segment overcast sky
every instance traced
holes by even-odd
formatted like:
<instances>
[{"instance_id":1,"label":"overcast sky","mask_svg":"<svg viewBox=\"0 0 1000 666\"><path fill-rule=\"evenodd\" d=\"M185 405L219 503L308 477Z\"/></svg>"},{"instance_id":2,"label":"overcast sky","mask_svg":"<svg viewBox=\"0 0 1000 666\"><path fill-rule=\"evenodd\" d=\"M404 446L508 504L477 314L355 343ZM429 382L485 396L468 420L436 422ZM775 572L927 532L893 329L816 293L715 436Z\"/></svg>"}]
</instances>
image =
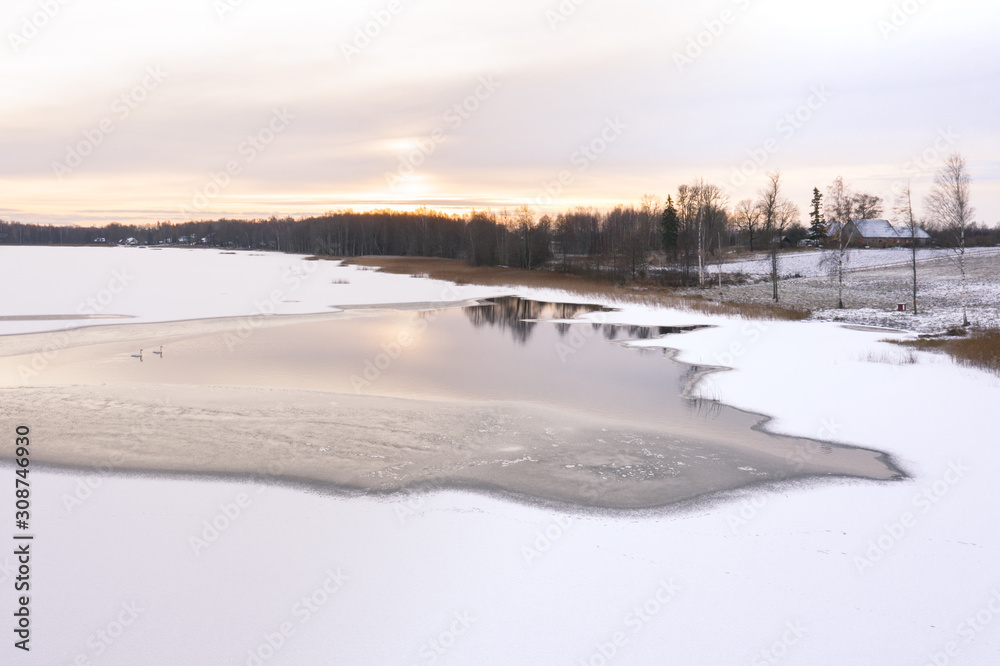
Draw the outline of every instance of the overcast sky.
<instances>
[{"instance_id":1,"label":"overcast sky","mask_svg":"<svg viewBox=\"0 0 1000 666\"><path fill-rule=\"evenodd\" d=\"M81 223L177 221L235 216L305 215L338 208L411 207L422 205L449 210L529 204L541 211L636 202L646 193L662 198L699 176L726 188L732 204L755 193L768 171L781 169L787 193L806 212L814 185L824 189L839 174L857 188L891 199L893 187L910 179L921 200L933 173L950 151L966 156L973 176L977 220L1000 222L1000 3L970 0L844 0L822 3L799 0L654 1L650 0L405 0L358 2L294 0L6 0L0 10L0 143L0 217L28 222Z\"/></svg>"}]
</instances>

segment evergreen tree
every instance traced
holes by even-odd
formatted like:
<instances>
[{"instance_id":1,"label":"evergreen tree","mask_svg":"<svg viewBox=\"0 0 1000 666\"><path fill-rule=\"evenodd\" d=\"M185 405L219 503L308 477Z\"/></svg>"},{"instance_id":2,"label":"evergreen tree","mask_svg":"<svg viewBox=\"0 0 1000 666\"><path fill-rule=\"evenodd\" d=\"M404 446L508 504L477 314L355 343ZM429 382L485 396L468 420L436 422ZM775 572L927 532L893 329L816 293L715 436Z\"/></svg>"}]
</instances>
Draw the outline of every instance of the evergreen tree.
<instances>
[{"instance_id":1,"label":"evergreen tree","mask_svg":"<svg viewBox=\"0 0 1000 666\"><path fill-rule=\"evenodd\" d=\"M811 221L808 238L813 241L818 242L822 242L826 240L826 231L827 227L822 208L822 195L818 189L814 187L814 194L811 203L810 219Z\"/></svg>"},{"instance_id":2,"label":"evergreen tree","mask_svg":"<svg viewBox=\"0 0 1000 666\"><path fill-rule=\"evenodd\" d=\"M671 196L668 197L661 221L661 233L664 251L668 253L676 253L678 245L679 233L679 222L678 215Z\"/></svg>"}]
</instances>

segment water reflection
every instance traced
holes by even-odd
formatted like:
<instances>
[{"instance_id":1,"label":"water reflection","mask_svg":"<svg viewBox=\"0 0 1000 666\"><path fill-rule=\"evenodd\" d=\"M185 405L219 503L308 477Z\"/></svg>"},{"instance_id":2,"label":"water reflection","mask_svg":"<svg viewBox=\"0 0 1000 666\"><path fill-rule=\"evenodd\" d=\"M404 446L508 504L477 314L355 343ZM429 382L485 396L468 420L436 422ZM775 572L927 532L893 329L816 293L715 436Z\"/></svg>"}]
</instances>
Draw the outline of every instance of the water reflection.
<instances>
[{"instance_id":1,"label":"water reflection","mask_svg":"<svg viewBox=\"0 0 1000 666\"><path fill-rule=\"evenodd\" d=\"M613 312L610 308L595 305L546 302L528 300L517 297L499 297L479 305L465 308L464 312L474 326L480 328L486 326L495 327L508 332L517 343L526 345L538 323L547 320L571 320L578 315L599 312ZM698 329L702 326L675 327L590 323L591 330L609 341L644 340ZM553 325L561 338L570 334L574 326L584 326L588 324L574 324L559 321Z\"/></svg>"},{"instance_id":2,"label":"water reflection","mask_svg":"<svg viewBox=\"0 0 1000 666\"><path fill-rule=\"evenodd\" d=\"M487 325L509 331L514 340L521 344L527 343L537 322L531 320L572 319L577 315L594 312L609 312L610 310L601 306L591 305L556 303L527 300L517 297L499 297L491 300L481 305L465 308L464 312L474 326L480 328ZM562 336L569 331L569 324L559 324L558 329Z\"/></svg>"},{"instance_id":3,"label":"water reflection","mask_svg":"<svg viewBox=\"0 0 1000 666\"><path fill-rule=\"evenodd\" d=\"M46 384L137 383L284 388L437 400L518 401L658 427L702 429L704 422L682 394L688 380L688 366L661 361L665 350L627 348L617 342L628 339L645 339L686 329L616 325L585 321L568 324L578 314L608 311L592 305L550 303L512 298L500 298L478 306L440 310L391 312L356 318L320 318L288 324L263 325L233 345L232 336L206 332L172 337L169 357L154 363L117 363L129 356L119 343L88 345L62 351L41 377ZM161 336L154 341L137 340L134 347L160 345L165 341ZM745 418L733 421L741 433ZM0 358L0 377L7 370ZM17 377L15 358L10 375Z\"/></svg>"},{"instance_id":4,"label":"water reflection","mask_svg":"<svg viewBox=\"0 0 1000 666\"><path fill-rule=\"evenodd\" d=\"M859 474L888 479L899 473L869 452L839 448L765 434L752 428L758 417L722 405L710 391L705 399L690 399L685 391L709 368L672 363L665 348L633 348L608 342L665 335L689 329L614 325L597 322L568 323L573 316L602 309L509 298L466 309L382 311L359 317L309 317L267 320L239 340L217 321L157 325L125 341L114 338L131 330L126 326L80 332L89 341L62 349L28 385L17 370L31 364L31 355L0 357L0 383L16 381L22 401L13 412L61 413L67 407L77 410L62 420L61 450L52 460L99 464L113 451L135 469L183 469L248 474L278 459L288 479L313 479L345 488L384 492L401 488L482 487L578 505L619 509L655 507L710 492L806 475ZM137 448L125 437L112 436L162 413L169 419ZM155 362L135 363L130 352L166 344L171 352ZM204 441L218 442L225 448L201 446Z\"/></svg>"}]
</instances>

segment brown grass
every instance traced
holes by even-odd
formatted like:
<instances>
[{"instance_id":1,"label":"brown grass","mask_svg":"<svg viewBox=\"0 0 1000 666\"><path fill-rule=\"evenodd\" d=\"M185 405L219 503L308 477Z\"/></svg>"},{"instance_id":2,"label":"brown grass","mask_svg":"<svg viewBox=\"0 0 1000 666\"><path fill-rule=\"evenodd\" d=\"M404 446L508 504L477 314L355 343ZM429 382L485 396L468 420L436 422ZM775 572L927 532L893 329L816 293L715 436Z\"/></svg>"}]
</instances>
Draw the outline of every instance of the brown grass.
<instances>
[{"instance_id":1,"label":"brown grass","mask_svg":"<svg viewBox=\"0 0 1000 666\"><path fill-rule=\"evenodd\" d=\"M987 329L973 330L970 334L960 337L925 337L915 340L892 341L897 344L922 350L943 352L949 354L958 364L983 369L1000 374L1000 329Z\"/></svg>"},{"instance_id":2,"label":"brown grass","mask_svg":"<svg viewBox=\"0 0 1000 666\"><path fill-rule=\"evenodd\" d=\"M915 352L912 348L904 351L890 353L884 352L870 351L860 358L864 361L871 363L878 363L896 365L909 365L916 364L918 360Z\"/></svg>"},{"instance_id":3,"label":"brown grass","mask_svg":"<svg viewBox=\"0 0 1000 666\"><path fill-rule=\"evenodd\" d=\"M418 257L356 257L343 260L347 264L379 268L386 273L414 275L424 272L432 278L463 284L472 284L490 286L519 286L562 290L611 302L660 306L700 312L708 314L736 316L751 319L776 320L800 320L809 317L809 311L783 307L769 303L734 303L714 301L704 297L678 296L668 288L653 286L632 287L615 285L589 278L546 270L529 270L470 265L462 260ZM316 257L326 259L334 257Z\"/></svg>"}]
</instances>

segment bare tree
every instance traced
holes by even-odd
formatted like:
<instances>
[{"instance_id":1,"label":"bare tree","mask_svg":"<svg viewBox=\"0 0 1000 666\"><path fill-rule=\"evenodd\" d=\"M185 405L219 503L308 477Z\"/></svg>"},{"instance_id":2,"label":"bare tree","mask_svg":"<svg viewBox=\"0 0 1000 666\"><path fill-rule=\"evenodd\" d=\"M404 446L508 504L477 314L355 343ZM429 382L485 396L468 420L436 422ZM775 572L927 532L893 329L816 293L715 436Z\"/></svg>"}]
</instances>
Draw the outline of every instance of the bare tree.
<instances>
[{"instance_id":1,"label":"bare tree","mask_svg":"<svg viewBox=\"0 0 1000 666\"><path fill-rule=\"evenodd\" d=\"M765 238L769 244L771 264L771 276L773 291L773 298L774 302L779 302L778 283L779 276L778 253L781 246L784 229L798 217L798 209L791 201L781 195L780 171L776 171L767 174L768 180L758 193L757 205L760 210Z\"/></svg>"},{"instance_id":2,"label":"bare tree","mask_svg":"<svg viewBox=\"0 0 1000 666\"><path fill-rule=\"evenodd\" d=\"M662 210L656 195L644 194L640 201L641 227L644 235L643 244L647 252L652 251L658 248L660 239L659 228L659 221L662 215Z\"/></svg>"},{"instance_id":3,"label":"bare tree","mask_svg":"<svg viewBox=\"0 0 1000 666\"><path fill-rule=\"evenodd\" d=\"M845 268L850 258L849 250L856 229L855 225L850 224L851 216L857 199L851 192L850 187L844 183L842 177L838 176L827 189L827 217L832 223L837 225L834 238L836 243L825 255L822 262L830 272L836 275L838 284L838 308L844 308L843 293Z\"/></svg>"},{"instance_id":4,"label":"bare tree","mask_svg":"<svg viewBox=\"0 0 1000 666\"><path fill-rule=\"evenodd\" d=\"M748 235L750 252L753 252L753 242L755 233L759 228L761 211L757 203L749 199L743 199L737 205L735 211L735 223L738 229Z\"/></svg>"},{"instance_id":5,"label":"bare tree","mask_svg":"<svg viewBox=\"0 0 1000 666\"><path fill-rule=\"evenodd\" d=\"M853 195L854 214L860 219L876 219L883 214L883 201L881 197L864 192Z\"/></svg>"},{"instance_id":6,"label":"bare tree","mask_svg":"<svg viewBox=\"0 0 1000 666\"><path fill-rule=\"evenodd\" d=\"M918 294L917 253L917 221L913 212L911 187L908 181L906 186L901 190L895 204L894 211L897 219L903 222L910 230L911 242L912 290L912 314L917 316L918 310L917 300Z\"/></svg>"},{"instance_id":7,"label":"bare tree","mask_svg":"<svg viewBox=\"0 0 1000 666\"><path fill-rule=\"evenodd\" d=\"M727 218L725 207L727 196L718 186L706 183L700 179L691 186L694 193L696 208L695 212L697 232L698 276L699 286L705 286L705 269L706 257L717 234L725 225Z\"/></svg>"},{"instance_id":8,"label":"bare tree","mask_svg":"<svg viewBox=\"0 0 1000 666\"><path fill-rule=\"evenodd\" d=\"M926 205L931 215L935 217L953 237L961 276L961 292L962 326L969 326L967 311L967 274L965 262L966 240L966 232L973 223L974 208L971 204L971 178L968 172L965 160L960 154L954 153L948 157L935 176L932 189L926 200Z\"/></svg>"},{"instance_id":9,"label":"bare tree","mask_svg":"<svg viewBox=\"0 0 1000 666\"><path fill-rule=\"evenodd\" d=\"M683 184L678 187L676 203L679 235L678 237L680 249L684 260L685 283L688 279L691 262L692 228L695 217L695 197L689 186Z\"/></svg>"},{"instance_id":10,"label":"bare tree","mask_svg":"<svg viewBox=\"0 0 1000 666\"><path fill-rule=\"evenodd\" d=\"M597 211L580 207L578 207L571 211L559 214L555 223L556 239L561 243L565 263L567 254L581 255L594 255L600 223L600 216Z\"/></svg>"},{"instance_id":11,"label":"bare tree","mask_svg":"<svg viewBox=\"0 0 1000 666\"><path fill-rule=\"evenodd\" d=\"M508 210L504 207L496 218L498 224L494 227L495 243L498 249L497 251L498 261L502 266L508 266L512 263L510 247L511 235L510 231L514 227L513 218Z\"/></svg>"},{"instance_id":12,"label":"bare tree","mask_svg":"<svg viewBox=\"0 0 1000 666\"><path fill-rule=\"evenodd\" d=\"M722 249L723 245L722 240L722 231L718 230L718 241L716 261L716 266L718 283L718 287L721 293L723 283L723 273L724 255Z\"/></svg>"},{"instance_id":13,"label":"bare tree","mask_svg":"<svg viewBox=\"0 0 1000 666\"><path fill-rule=\"evenodd\" d=\"M534 215L530 207L526 205L522 205L515 210L513 223L517 236L517 264L519 267L530 268L533 266L532 247L530 240L531 231L535 224Z\"/></svg>"},{"instance_id":14,"label":"bare tree","mask_svg":"<svg viewBox=\"0 0 1000 666\"><path fill-rule=\"evenodd\" d=\"M698 282L699 287L704 287L704 270L705 248L706 240L705 236L706 229L704 203L704 195L703 191L705 186L703 179L699 179L691 186L694 193L695 208L696 252L697 256Z\"/></svg>"}]
</instances>

